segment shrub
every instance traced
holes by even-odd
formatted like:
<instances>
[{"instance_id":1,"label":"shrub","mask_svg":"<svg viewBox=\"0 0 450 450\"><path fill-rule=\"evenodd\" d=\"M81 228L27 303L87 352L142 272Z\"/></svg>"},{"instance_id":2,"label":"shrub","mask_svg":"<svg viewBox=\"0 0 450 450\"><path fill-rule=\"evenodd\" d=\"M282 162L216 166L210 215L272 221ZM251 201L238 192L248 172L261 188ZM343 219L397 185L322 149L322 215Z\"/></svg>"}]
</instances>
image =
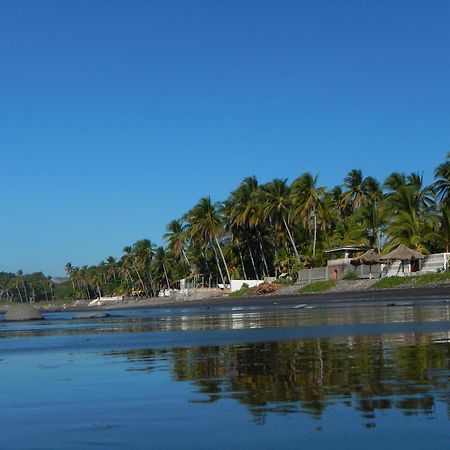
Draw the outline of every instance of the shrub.
<instances>
[{"instance_id":1,"label":"shrub","mask_svg":"<svg viewBox=\"0 0 450 450\"><path fill-rule=\"evenodd\" d=\"M450 281L450 272L446 271L445 272L435 273L430 273L422 275L401 277L396 276L390 277L386 277L381 279L372 285L373 288L393 288L399 286L423 285L432 284L437 282L441 282Z\"/></svg>"},{"instance_id":2,"label":"shrub","mask_svg":"<svg viewBox=\"0 0 450 450\"><path fill-rule=\"evenodd\" d=\"M411 281L410 277L406 277L390 276L392 277L387 277L383 278L376 282L372 285L372 288L391 288L407 284Z\"/></svg>"},{"instance_id":3,"label":"shrub","mask_svg":"<svg viewBox=\"0 0 450 450\"><path fill-rule=\"evenodd\" d=\"M305 286L298 291L298 293L308 293L323 292L328 290L335 286L335 281L331 280L327 280L329 281L320 281L311 283Z\"/></svg>"},{"instance_id":4,"label":"shrub","mask_svg":"<svg viewBox=\"0 0 450 450\"><path fill-rule=\"evenodd\" d=\"M357 275L356 275L355 271L346 271L342 279L345 280L354 280L358 279Z\"/></svg>"},{"instance_id":5,"label":"shrub","mask_svg":"<svg viewBox=\"0 0 450 450\"><path fill-rule=\"evenodd\" d=\"M247 295L249 289L249 285L247 283L243 283L240 289L229 294L229 297L242 297Z\"/></svg>"}]
</instances>

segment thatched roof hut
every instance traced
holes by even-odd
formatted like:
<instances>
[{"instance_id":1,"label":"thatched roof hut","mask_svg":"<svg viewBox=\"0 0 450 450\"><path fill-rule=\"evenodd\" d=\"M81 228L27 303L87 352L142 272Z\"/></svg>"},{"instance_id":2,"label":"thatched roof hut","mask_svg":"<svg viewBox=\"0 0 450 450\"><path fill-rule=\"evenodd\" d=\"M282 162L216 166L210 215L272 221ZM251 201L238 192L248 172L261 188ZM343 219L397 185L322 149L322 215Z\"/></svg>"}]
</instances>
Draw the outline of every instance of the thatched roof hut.
<instances>
[{"instance_id":1,"label":"thatched roof hut","mask_svg":"<svg viewBox=\"0 0 450 450\"><path fill-rule=\"evenodd\" d=\"M380 264L380 254L373 249L370 249L360 256L351 260L351 264L356 266L361 264L370 265Z\"/></svg>"},{"instance_id":2,"label":"thatched roof hut","mask_svg":"<svg viewBox=\"0 0 450 450\"><path fill-rule=\"evenodd\" d=\"M419 260L424 258L425 256L418 252L403 245L400 245L399 247L387 254L381 257L381 262L390 262L396 260L403 260L401 261L410 260Z\"/></svg>"}]
</instances>

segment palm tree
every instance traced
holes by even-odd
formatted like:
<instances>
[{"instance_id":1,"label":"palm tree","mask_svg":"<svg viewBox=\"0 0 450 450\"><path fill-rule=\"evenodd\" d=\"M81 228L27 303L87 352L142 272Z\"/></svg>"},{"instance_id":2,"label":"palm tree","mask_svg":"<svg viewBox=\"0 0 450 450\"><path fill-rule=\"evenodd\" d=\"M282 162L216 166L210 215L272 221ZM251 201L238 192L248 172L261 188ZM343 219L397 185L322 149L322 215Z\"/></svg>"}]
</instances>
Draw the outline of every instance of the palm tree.
<instances>
[{"instance_id":1,"label":"palm tree","mask_svg":"<svg viewBox=\"0 0 450 450\"><path fill-rule=\"evenodd\" d=\"M191 239L202 243L204 248L209 243L211 243L213 249L216 253L215 243L219 252L228 277L228 280L231 281L230 273L219 242L219 236L223 236L224 226L223 217L220 212L221 207L221 203L212 203L210 197L204 197L187 213L186 218L188 222L188 228ZM218 264L219 273L221 271L220 264Z\"/></svg>"},{"instance_id":2,"label":"palm tree","mask_svg":"<svg viewBox=\"0 0 450 450\"><path fill-rule=\"evenodd\" d=\"M224 211L228 219L230 227L233 231L234 236L240 233L240 240L244 241L246 245L256 279L259 279L258 271L256 265L251 243L251 231L255 232L261 253L261 259L268 273L267 262L265 258L260 229L259 228L260 209L258 207L258 182L255 176L250 177L246 177L240 184L236 190L232 192L226 201Z\"/></svg>"},{"instance_id":3,"label":"palm tree","mask_svg":"<svg viewBox=\"0 0 450 450\"><path fill-rule=\"evenodd\" d=\"M381 198L381 190L378 182L372 177L368 177L364 178L361 170L357 169L352 169L344 179L344 185L347 190L345 193L346 201L353 211L362 206L366 201L371 200L373 201Z\"/></svg>"},{"instance_id":4,"label":"palm tree","mask_svg":"<svg viewBox=\"0 0 450 450\"><path fill-rule=\"evenodd\" d=\"M24 278L24 275L22 270L18 270L17 272L17 276L21 282L24 292L25 297L25 301L28 302L30 300L28 296L27 290Z\"/></svg>"},{"instance_id":5,"label":"palm tree","mask_svg":"<svg viewBox=\"0 0 450 450\"><path fill-rule=\"evenodd\" d=\"M155 250L154 251L154 246L149 239L143 239L137 241L133 246L131 250L133 255L132 260L132 266L136 273L141 284L143 291L148 294L149 291L146 286L143 279L143 275L147 275L150 281L151 289L156 296L153 280L151 274L151 265Z\"/></svg>"},{"instance_id":6,"label":"palm tree","mask_svg":"<svg viewBox=\"0 0 450 450\"><path fill-rule=\"evenodd\" d=\"M432 218L428 217L425 219L421 218L415 211L411 213L402 210L394 219L388 228L388 233L391 238L387 247L388 250L393 248L401 244L423 253L428 253L430 243L434 238L434 224Z\"/></svg>"},{"instance_id":7,"label":"palm tree","mask_svg":"<svg viewBox=\"0 0 450 450\"><path fill-rule=\"evenodd\" d=\"M152 266L156 275L160 282L160 285L162 284L161 281L164 279L168 289L171 289L167 268L172 266L170 257L169 252L167 252L165 248L160 246L156 248L155 252Z\"/></svg>"},{"instance_id":8,"label":"palm tree","mask_svg":"<svg viewBox=\"0 0 450 450\"><path fill-rule=\"evenodd\" d=\"M291 222L292 214L292 206L291 191L286 179L274 179L273 181L263 186L261 190L262 209L264 216L267 220L271 220L274 226L284 225L294 251L298 263L300 263L300 257L289 224Z\"/></svg>"},{"instance_id":9,"label":"palm tree","mask_svg":"<svg viewBox=\"0 0 450 450\"><path fill-rule=\"evenodd\" d=\"M75 290L75 286L74 281L72 277L74 270L74 268L71 262L67 262L65 266L65 270L68 276L71 281L73 289L74 290Z\"/></svg>"},{"instance_id":10,"label":"palm tree","mask_svg":"<svg viewBox=\"0 0 450 450\"><path fill-rule=\"evenodd\" d=\"M385 228L386 223L384 211L378 203L367 202L364 206L359 209L355 217L357 221L361 224L361 234L367 238L368 244L372 249L376 247L378 252L381 252L381 237Z\"/></svg>"},{"instance_id":11,"label":"palm tree","mask_svg":"<svg viewBox=\"0 0 450 450\"><path fill-rule=\"evenodd\" d=\"M318 215L322 216L323 210L321 201L326 191L326 187L317 187L318 174L314 177L309 173L305 173L294 181L291 187L291 193L294 210L294 214L301 220L302 224L310 230L310 232L312 227L314 231L313 244L313 256L315 256L316 251L317 229L317 219Z\"/></svg>"},{"instance_id":12,"label":"palm tree","mask_svg":"<svg viewBox=\"0 0 450 450\"><path fill-rule=\"evenodd\" d=\"M435 181L432 186L435 192L437 197L441 203L448 204L450 203L450 152L448 152L446 157L446 161L439 165L434 171Z\"/></svg>"},{"instance_id":13,"label":"palm tree","mask_svg":"<svg viewBox=\"0 0 450 450\"><path fill-rule=\"evenodd\" d=\"M109 256L106 260L106 273L109 279L110 278L112 277L115 281L117 279L116 276L116 265L117 263L115 258L111 256Z\"/></svg>"},{"instance_id":14,"label":"palm tree","mask_svg":"<svg viewBox=\"0 0 450 450\"><path fill-rule=\"evenodd\" d=\"M176 220L172 220L166 227L167 232L164 234L164 238L167 242L170 250L177 258L184 257L184 259L189 266L191 266L190 262L187 256L185 251L185 247L187 239L187 225L180 219Z\"/></svg>"}]
</instances>

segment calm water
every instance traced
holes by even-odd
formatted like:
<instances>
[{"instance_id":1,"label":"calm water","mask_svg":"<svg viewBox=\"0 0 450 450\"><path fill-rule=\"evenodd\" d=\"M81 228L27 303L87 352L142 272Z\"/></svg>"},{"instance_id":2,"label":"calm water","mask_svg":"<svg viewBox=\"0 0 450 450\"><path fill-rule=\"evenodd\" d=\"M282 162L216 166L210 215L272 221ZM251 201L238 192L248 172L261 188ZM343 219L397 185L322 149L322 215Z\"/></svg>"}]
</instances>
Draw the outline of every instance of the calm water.
<instances>
[{"instance_id":1,"label":"calm water","mask_svg":"<svg viewBox=\"0 0 450 450\"><path fill-rule=\"evenodd\" d=\"M45 321L30 323L0 323L0 449L148 448L157 449L281 449L450 448L450 303L437 300L392 306L383 303L316 305L313 309L277 305L247 308L216 307L114 311L109 319L73 320L74 313L47 313Z\"/></svg>"}]
</instances>

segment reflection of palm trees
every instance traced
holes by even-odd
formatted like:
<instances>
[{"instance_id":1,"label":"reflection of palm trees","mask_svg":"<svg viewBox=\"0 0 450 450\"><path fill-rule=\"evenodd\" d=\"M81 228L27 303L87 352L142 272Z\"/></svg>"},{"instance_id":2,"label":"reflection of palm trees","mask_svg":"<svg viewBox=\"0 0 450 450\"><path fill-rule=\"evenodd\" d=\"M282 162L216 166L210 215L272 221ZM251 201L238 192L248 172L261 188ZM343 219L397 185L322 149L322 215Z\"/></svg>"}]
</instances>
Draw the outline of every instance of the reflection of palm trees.
<instances>
[{"instance_id":1,"label":"reflection of palm trees","mask_svg":"<svg viewBox=\"0 0 450 450\"><path fill-rule=\"evenodd\" d=\"M155 361L160 357L171 360L174 379L178 381L191 381L197 392L207 397L200 402L214 402L224 398L231 398L248 407L259 423L264 422L264 416L269 413L304 412L319 419L330 403L339 399L353 406L366 418L373 417L376 411L381 409L396 408L407 414L411 411L428 414L434 404L433 392L446 392L447 384L440 371L448 371L447 363L450 357L449 345L419 339L415 345L391 347L377 337L358 337L335 339L319 339L210 347L182 348L167 350L138 350L126 352L131 364L142 370L155 370ZM419 392L424 397L416 397Z\"/></svg>"}]
</instances>

